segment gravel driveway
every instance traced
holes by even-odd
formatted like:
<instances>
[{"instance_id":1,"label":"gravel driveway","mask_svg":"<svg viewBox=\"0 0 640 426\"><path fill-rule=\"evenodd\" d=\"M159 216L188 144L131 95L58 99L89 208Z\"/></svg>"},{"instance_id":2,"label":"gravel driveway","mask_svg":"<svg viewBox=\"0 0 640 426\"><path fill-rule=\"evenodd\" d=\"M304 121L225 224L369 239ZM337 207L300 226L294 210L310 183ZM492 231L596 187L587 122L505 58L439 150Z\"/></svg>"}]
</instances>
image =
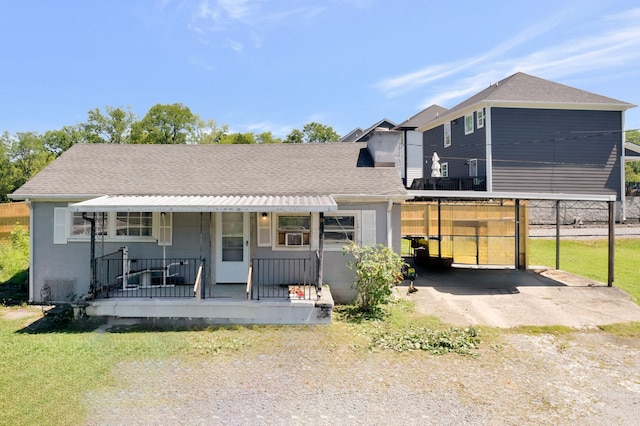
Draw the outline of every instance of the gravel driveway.
<instances>
[{"instance_id":1,"label":"gravel driveway","mask_svg":"<svg viewBox=\"0 0 640 426\"><path fill-rule=\"evenodd\" d=\"M435 356L420 352L398 353L369 351L365 348L333 340L330 325L318 327L283 327L275 331L267 345L197 357L198 361L178 360L135 362L118 365L113 369L116 388L86 395L87 425L291 425L510 425L533 424L634 425L640 423L640 342L636 339L625 339L597 331L579 332L557 335L532 335L504 332L497 336L486 336L477 358L455 355Z\"/></svg>"},{"instance_id":2,"label":"gravel driveway","mask_svg":"<svg viewBox=\"0 0 640 426\"><path fill-rule=\"evenodd\" d=\"M355 335L353 341L336 340L333 332L340 324L316 327L283 327L273 330L268 345L241 346L239 350L200 355L191 360L183 358L160 361L140 361L117 365L113 370L116 387L86 395L87 424L92 425L523 425L640 425L640 339L619 337L593 329L560 334L533 334L486 330L476 358L455 355L435 356L420 352L399 353L368 350ZM567 231L591 235L603 231Z\"/></svg>"}]
</instances>

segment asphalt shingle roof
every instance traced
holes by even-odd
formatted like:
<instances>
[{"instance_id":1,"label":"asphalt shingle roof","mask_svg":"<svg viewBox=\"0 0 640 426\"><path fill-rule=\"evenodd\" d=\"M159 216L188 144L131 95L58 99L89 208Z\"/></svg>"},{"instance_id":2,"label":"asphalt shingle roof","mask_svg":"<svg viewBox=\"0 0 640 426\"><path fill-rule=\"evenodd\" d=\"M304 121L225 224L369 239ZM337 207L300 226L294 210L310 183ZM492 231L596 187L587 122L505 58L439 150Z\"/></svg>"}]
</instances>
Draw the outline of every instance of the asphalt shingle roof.
<instances>
[{"instance_id":1,"label":"asphalt shingle roof","mask_svg":"<svg viewBox=\"0 0 640 426\"><path fill-rule=\"evenodd\" d=\"M148 195L377 195L391 196L407 195L401 181L394 168L357 167L368 162L364 161L366 143L327 143L323 144L216 145L138 145L82 144L73 146L14 193L14 198L49 196Z\"/></svg>"},{"instance_id":2,"label":"asphalt shingle roof","mask_svg":"<svg viewBox=\"0 0 640 426\"><path fill-rule=\"evenodd\" d=\"M447 109L435 104L426 108L408 119L397 126L395 129L412 129L420 127L437 118L447 112Z\"/></svg>"},{"instance_id":3,"label":"asphalt shingle roof","mask_svg":"<svg viewBox=\"0 0 640 426\"><path fill-rule=\"evenodd\" d=\"M469 106L482 102L498 101L509 102L562 104L583 104L619 106L621 110L636 106L635 105L554 82L520 72L518 72L492 85L448 110L447 114L462 110Z\"/></svg>"}]
</instances>

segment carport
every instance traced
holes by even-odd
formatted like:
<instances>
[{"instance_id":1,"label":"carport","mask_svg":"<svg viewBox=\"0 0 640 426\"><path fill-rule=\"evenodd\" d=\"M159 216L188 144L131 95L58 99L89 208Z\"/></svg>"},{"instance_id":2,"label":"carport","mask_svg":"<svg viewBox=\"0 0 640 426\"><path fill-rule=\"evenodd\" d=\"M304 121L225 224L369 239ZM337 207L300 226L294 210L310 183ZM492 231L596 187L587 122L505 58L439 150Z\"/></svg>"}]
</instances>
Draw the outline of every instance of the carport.
<instances>
[{"instance_id":1,"label":"carport","mask_svg":"<svg viewBox=\"0 0 640 426\"><path fill-rule=\"evenodd\" d=\"M443 218L442 214L443 206L464 202L481 205L490 202L496 202L513 209L513 215L505 220L511 220L513 263L502 265L506 268L527 269L527 263L526 243L528 239L528 235L526 231L528 224L522 222L527 216L523 212L529 202L536 200L545 200L555 202L556 219L556 269L559 269L560 257L560 212L562 203L581 201L607 204L608 216L608 286L612 287L614 279L615 223L615 210L616 194L605 195L570 194L552 193L521 193L497 192L421 190L412 190L408 193L413 196L413 200L404 205L414 207L416 202L430 202L438 205L430 227L425 214L424 232L423 236L435 250L431 252L437 252L437 256L441 261L443 257L443 244L449 237L452 241L456 235L454 231L447 235L443 230ZM416 222L415 218L407 216L408 209L402 211L403 237L408 237L405 225L411 221ZM479 240L476 232L476 252L480 253ZM464 220L469 223L479 219L468 217ZM418 236L413 230L411 238Z\"/></svg>"}]
</instances>

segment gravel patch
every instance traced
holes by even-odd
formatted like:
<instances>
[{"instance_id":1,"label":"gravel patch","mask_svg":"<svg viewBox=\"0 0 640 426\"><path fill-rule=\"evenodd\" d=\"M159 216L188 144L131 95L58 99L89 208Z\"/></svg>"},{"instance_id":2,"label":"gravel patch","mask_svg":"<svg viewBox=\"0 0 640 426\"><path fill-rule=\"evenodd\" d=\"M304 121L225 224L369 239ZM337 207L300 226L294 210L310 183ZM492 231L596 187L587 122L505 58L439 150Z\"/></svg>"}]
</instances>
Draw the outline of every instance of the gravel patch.
<instances>
[{"instance_id":1,"label":"gravel patch","mask_svg":"<svg viewBox=\"0 0 640 426\"><path fill-rule=\"evenodd\" d=\"M393 424L450 425L505 425L538 424L631 425L640 423L640 342L636 339L625 339L597 331L579 331L558 335L534 335L505 332L483 344L476 358L456 355L435 356L422 352L397 353L371 350L322 338L328 335L311 328L290 333L284 327L269 344L199 355L192 358L130 362L117 365L112 372L117 386L86 395L87 425L350 425Z\"/></svg>"}]
</instances>

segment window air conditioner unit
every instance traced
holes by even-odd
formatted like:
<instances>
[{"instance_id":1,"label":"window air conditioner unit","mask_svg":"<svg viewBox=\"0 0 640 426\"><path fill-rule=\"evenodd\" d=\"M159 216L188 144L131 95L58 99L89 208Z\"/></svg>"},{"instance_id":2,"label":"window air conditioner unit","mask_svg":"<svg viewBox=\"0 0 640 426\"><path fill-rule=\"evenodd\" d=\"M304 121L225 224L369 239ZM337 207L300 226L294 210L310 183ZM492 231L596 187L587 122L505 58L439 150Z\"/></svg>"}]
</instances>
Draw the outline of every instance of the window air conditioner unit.
<instances>
[{"instance_id":1,"label":"window air conditioner unit","mask_svg":"<svg viewBox=\"0 0 640 426\"><path fill-rule=\"evenodd\" d=\"M286 245L289 246L302 246L304 241L303 234L301 233L286 233Z\"/></svg>"}]
</instances>

